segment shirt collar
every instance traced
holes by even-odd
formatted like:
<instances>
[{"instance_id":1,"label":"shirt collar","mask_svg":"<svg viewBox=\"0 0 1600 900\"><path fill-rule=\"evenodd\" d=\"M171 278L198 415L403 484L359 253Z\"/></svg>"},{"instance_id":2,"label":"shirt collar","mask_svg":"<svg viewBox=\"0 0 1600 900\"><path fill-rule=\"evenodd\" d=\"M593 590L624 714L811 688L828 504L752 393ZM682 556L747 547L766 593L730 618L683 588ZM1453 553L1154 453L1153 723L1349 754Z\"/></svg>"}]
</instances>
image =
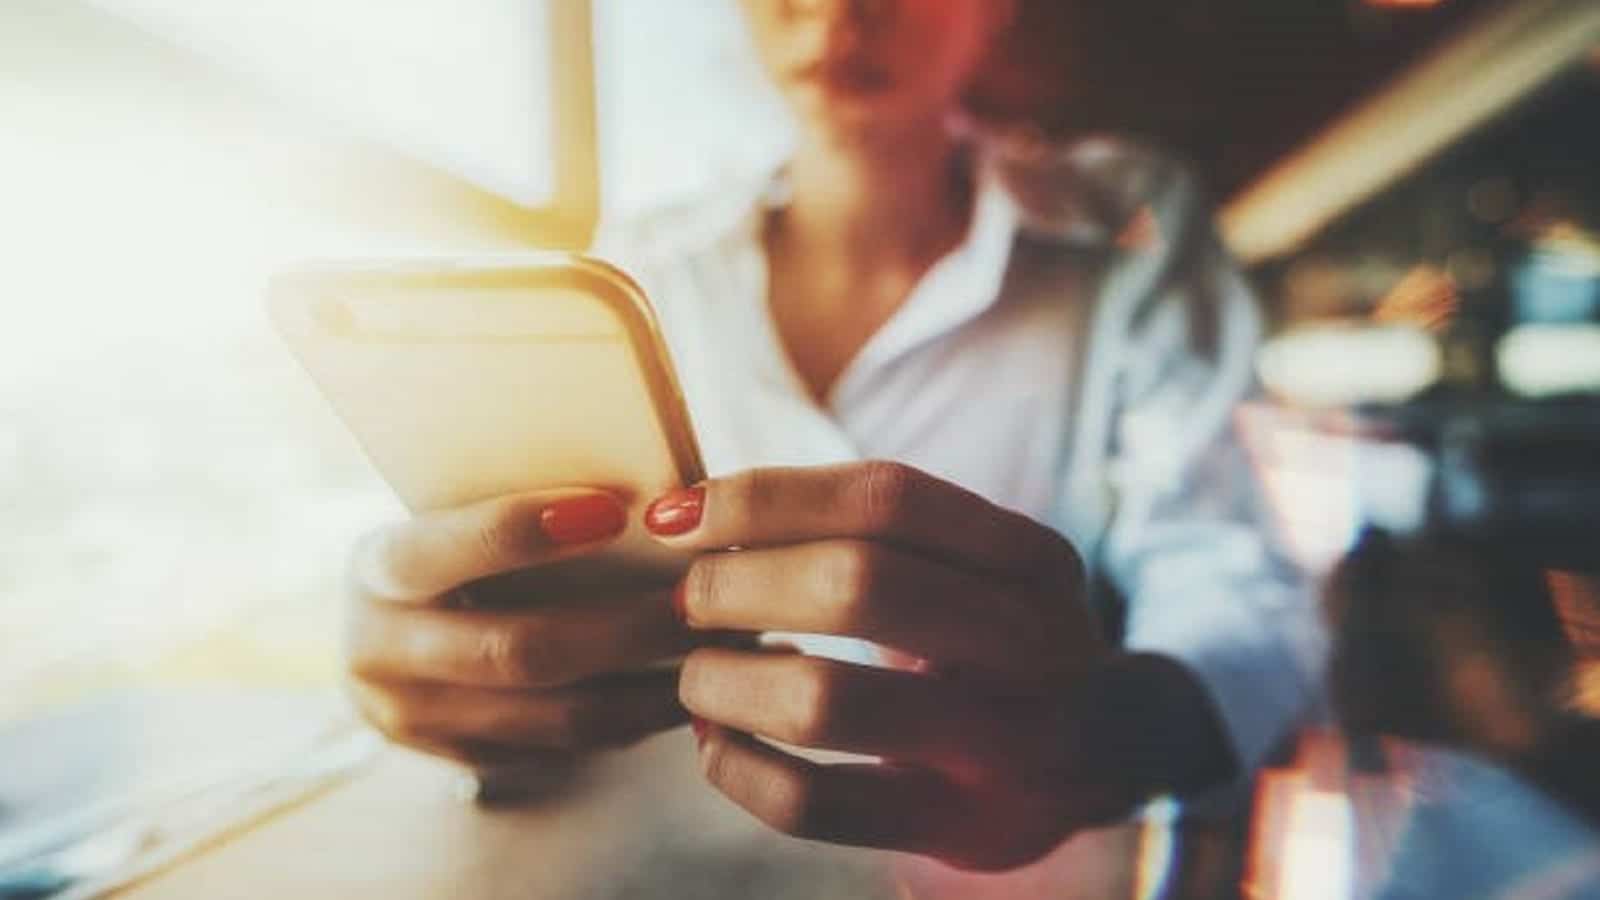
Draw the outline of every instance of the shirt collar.
<instances>
[{"instance_id":1,"label":"shirt collar","mask_svg":"<svg viewBox=\"0 0 1600 900\"><path fill-rule=\"evenodd\" d=\"M963 241L929 269L898 312L863 349L859 360L868 366L881 364L925 342L947 334L980 317L1000 300L1021 216L1004 186L980 167L972 218Z\"/></svg>"},{"instance_id":2,"label":"shirt collar","mask_svg":"<svg viewBox=\"0 0 1600 900\"><path fill-rule=\"evenodd\" d=\"M1117 135L1090 135L1063 142L1018 140L1002 135L986 140L984 159L1018 209L1020 231L1042 240L1090 249L1141 250L1138 229L1155 224L1147 221L1154 213L1154 208L1184 174L1183 166L1158 147Z\"/></svg>"},{"instance_id":3,"label":"shirt collar","mask_svg":"<svg viewBox=\"0 0 1600 900\"><path fill-rule=\"evenodd\" d=\"M1021 233L1050 242L1102 249L1115 247L1124 228L1157 196L1181 167L1159 148L1117 135L1094 134L1066 141L1023 142L1004 135L980 139L973 154L978 173L979 207L965 244L1002 232L1008 245ZM750 179L742 179L721 195L746 229L760 229L767 214L792 203L793 190L783 161ZM988 226L982 223L985 212L991 217ZM1008 247L1000 261L1009 263Z\"/></svg>"}]
</instances>

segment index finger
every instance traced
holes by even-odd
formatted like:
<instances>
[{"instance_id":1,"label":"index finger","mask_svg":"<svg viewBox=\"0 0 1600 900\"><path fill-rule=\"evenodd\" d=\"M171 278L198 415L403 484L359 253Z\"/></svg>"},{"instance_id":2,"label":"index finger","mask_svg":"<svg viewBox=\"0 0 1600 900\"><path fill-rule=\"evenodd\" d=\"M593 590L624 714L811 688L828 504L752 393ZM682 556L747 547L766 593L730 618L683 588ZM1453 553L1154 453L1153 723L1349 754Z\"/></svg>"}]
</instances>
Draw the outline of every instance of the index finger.
<instances>
[{"instance_id":1,"label":"index finger","mask_svg":"<svg viewBox=\"0 0 1600 900\"><path fill-rule=\"evenodd\" d=\"M351 561L351 579L357 591L367 598L392 602L427 602L469 582L574 556L602 545L619 535L626 526L626 511L620 500L607 492L591 490L565 490L505 495L455 509L430 512L369 535L358 546Z\"/></svg>"},{"instance_id":2,"label":"index finger","mask_svg":"<svg viewBox=\"0 0 1600 900\"><path fill-rule=\"evenodd\" d=\"M673 546L694 551L789 544L828 539L881 540L930 555L950 559L984 571L1023 576L1062 567L1077 578L1082 566L1070 544L1049 528L1021 514L1004 509L963 488L903 464L879 461L820 467L755 469L671 493L657 500L646 513L646 524L657 538Z\"/></svg>"}]
</instances>

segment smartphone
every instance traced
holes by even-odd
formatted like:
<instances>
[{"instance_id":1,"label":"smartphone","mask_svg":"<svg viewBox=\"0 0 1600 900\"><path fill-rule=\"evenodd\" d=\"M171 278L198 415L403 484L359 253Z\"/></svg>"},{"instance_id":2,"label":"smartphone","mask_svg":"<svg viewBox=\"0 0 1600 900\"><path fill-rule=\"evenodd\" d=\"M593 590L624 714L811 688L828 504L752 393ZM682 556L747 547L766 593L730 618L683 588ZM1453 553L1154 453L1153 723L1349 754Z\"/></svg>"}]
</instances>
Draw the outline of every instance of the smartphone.
<instances>
[{"instance_id":1,"label":"smartphone","mask_svg":"<svg viewBox=\"0 0 1600 900\"><path fill-rule=\"evenodd\" d=\"M513 492L580 487L611 490L631 508L629 529L605 555L567 567L586 576L601 571L620 579L681 568L681 561L642 532L642 506L666 491L703 480L705 473L690 417L653 309L641 288L619 269L580 254L550 253L487 261L421 261L324 264L283 273L270 284L269 310L277 329L403 504L415 512L454 507Z\"/></svg>"}]
</instances>

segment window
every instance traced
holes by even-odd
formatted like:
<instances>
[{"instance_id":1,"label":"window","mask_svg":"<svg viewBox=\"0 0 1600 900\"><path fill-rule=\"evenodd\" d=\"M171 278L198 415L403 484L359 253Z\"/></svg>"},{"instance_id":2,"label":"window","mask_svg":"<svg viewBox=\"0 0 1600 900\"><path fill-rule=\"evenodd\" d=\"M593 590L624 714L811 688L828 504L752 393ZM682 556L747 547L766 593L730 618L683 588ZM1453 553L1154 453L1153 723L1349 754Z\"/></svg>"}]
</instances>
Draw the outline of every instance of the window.
<instances>
[{"instance_id":1,"label":"window","mask_svg":"<svg viewBox=\"0 0 1600 900\"><path fill-rule=\"evenodd\" d=\"M342 561L354 536L400 510L269 329L261 308L262 284L274 268L295 257L506 251L526 246L518 213L552 191L550 116L541 107L552 47L543 3L508 0L463 5L440 0L393 5L370 0L187 3L180 0L15 0L0 7L0 108L7 110L0 168L5 261L0 271L0 509L0 720L133 683L324 684L335 676ZM760 92L725 76L744 44L732 3L598 0L596 18L607 214L628 215L736 171L766 166L781 148L782 120ZM395 184L416 196L384 195Z\"/></svg>"}]
</instances>

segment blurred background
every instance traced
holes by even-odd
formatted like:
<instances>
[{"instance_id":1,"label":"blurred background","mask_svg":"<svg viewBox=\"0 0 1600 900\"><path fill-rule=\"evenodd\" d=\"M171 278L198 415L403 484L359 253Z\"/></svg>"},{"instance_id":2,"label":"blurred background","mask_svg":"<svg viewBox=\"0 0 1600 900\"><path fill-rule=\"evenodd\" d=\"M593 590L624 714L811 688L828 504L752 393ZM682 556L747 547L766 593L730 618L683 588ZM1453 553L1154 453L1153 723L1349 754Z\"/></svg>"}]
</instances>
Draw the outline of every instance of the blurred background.
<instances>
[{"instance_id":1,"label":"blurred background","mask_svg":"<svg viewBox=\"0 0 1600 900\"><path fill-rule=\"evenodd\" d=\"M267 327L261 293L271 271L302 257L497 252L584 241L585 227L542 214L570 188L559 97L572 75L571 2L379 0L0 0L0 763L0 830L127 785L183 747L188 760L312 735L339 716L335 685L341 567L352 538L400 509ZM1592 0L1129 0L1078 4L1038 28L1058 30L1060 54L1025 83L994 72L988 116L1041 123L1045 141L1111 128L1155 139L1196 163L1212 189L1229 243L1251 266L1281 335L1324 334L1307 325L1384 322L1438 335L1475 296L1497 291L1496 339L1514 323L1572 326L1536 334L1494 387L1495 396L1562 397L1600 389L1593 322L1600 320L1600 29ZM579 194L604 223L769 167L783 155L790 128L758 74L731 0L594 0L592 30L598 197ZM1332 567L1371 513L1352 489L1357 463L1337 442L1312 451L1278 431L1264 462L1310 567ZM1444 379L1477 386L1467 344L1399 344L1393 373L1366 384L1289 379L1272 385L1280 396L1320 410L1412 398ZM1291 372L1345 370L1343 349L1300 344ZM1429 460L1405 457L1382 472L1410 472L1420 498ZM1382 521L1417 526L1421 499ZM49 748L83 748L88 733L97 764Z\"/></svg>"}]
</instances>

